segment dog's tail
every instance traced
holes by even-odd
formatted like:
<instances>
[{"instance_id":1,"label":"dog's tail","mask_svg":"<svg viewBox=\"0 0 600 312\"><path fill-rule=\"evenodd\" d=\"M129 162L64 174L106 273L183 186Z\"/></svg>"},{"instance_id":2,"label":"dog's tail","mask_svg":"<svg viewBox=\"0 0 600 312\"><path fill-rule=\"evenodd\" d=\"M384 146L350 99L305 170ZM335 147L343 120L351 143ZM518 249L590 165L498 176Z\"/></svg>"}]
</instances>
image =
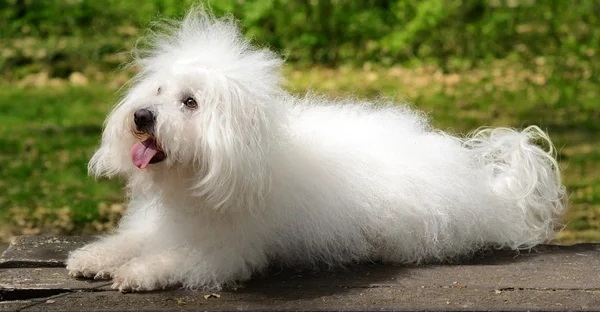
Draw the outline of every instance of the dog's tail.
<instances>
[{"instance_id":1,"label":"dog's tail","mask_svg":"<svg viewBox=\"0 0 600 312\"><path fill-rule=\"evenodd\" d=\"M537 126L531 126L520 132L507 128L482 129L477 131L464 141L465 146L473 151L476 159L485 169L488 174L488 182L490 190L497 196L497 200L506 208L504 221L512 223L510 227L499 227L512 230L504 233L495 233L495 243L515 249L527 249L553 238L556 230L560 225L558 218L561 214L566 202L565 187L561 184L560 171L556 158L556 151L547 134Z\"/></svg>"}]
</instances>

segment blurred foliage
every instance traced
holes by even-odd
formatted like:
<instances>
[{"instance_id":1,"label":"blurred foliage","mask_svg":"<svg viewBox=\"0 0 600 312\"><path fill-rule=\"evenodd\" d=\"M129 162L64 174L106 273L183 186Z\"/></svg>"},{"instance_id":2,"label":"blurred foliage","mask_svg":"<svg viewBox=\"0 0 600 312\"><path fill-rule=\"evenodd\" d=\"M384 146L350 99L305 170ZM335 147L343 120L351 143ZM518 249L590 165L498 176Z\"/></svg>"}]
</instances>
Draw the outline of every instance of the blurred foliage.
<instances>
[{"instance_id":1,"label":"blurred foliage","mask_svg":"<svg viewBox=\"0 0 600 312\"><path fill-rule=\"evenodd\" d=\"M513 56L527 58L541 54L566 55L585 59L595 56L600 45L600 1L590 0L557 1L535 0L374 0L354 1L332 0L257 0L221 0L204 2L218 14L231 13L240 20L248 36L279 51L292 62L333 64L374 62L385 65L418 59L440 62L443 67L452 66L454 58L471 62ZM46 38L49 44L64 47L45 56L47 61L59 61L66 56L68 50L81 52L80 57L90 56L92 61L99 61L101 55L129 50L138 35L137 30L145 28L154 20L161 18L180 18L196 1L157 0L147 1L104 0L100 1L66 0L0 0L0 28L3 38ZM3 51L4 67L31 62L34 56ZM76 37L82 39L76 45L53 37ZM69 56L77 60L77 55Z\"/></svg>"}]
</instances>

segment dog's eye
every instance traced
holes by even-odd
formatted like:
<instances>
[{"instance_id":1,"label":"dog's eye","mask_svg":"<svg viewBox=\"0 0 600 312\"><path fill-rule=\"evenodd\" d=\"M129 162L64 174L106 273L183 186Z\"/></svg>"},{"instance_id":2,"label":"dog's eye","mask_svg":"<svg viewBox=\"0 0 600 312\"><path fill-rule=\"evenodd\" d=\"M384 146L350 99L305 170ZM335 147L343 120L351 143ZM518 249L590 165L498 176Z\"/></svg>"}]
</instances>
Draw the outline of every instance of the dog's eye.
<instances>
[{"instance_id":1,"label":"dog's eye","mask_svg":"<svg viewBox=\"0 0 600 312\"><path fill-rule=\"evenodd\" d=\"M189 97L182 102L187 108L194 109L198 107L198 105L196 101L191 97Z\"/></svg>"}]
</instances>

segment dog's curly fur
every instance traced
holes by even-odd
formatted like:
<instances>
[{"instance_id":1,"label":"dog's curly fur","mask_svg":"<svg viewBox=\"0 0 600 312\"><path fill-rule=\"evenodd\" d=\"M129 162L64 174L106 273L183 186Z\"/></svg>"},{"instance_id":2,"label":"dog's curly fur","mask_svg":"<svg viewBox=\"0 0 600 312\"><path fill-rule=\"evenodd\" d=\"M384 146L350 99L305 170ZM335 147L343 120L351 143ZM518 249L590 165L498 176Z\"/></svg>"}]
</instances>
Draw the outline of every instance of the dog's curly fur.
<instances>
[{"instance_id":1,"label":"dog's curly fur","mask_svg":"<svg viewBox=\"0 0 600 312\"><path fill-rule=\"evenodd\" d=\"M131 203L116 233L71 253L66 266L73 277L113 278L113 287L122 291L144 291L175 286L214 289L247 279L272 263L297 266L337 266L362 261L413 263L451 261L485 247L528 248L552 238L564 205L564 192L550 139L535 125L522 131L505 128L485 129L462 139L431 128L424 115L403 104L362 102L355 100L333 101L313 96L296 97L281 89L279 70L282 60L270 50L251 47L231 18L216 18L200 7L189 13L183 21L152 35L151 48L135 60L141 70L127 94L108 116L100 146L88 165L92 175L125 176Z\"/></svg>"}]
</instances>

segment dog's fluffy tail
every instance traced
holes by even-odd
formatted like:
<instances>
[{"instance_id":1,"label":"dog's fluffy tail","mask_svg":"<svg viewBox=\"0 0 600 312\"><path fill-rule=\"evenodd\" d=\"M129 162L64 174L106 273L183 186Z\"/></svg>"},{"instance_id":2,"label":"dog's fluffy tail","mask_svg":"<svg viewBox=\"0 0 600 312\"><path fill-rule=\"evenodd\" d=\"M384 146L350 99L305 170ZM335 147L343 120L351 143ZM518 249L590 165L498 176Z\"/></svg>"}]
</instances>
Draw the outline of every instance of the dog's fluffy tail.
<instances>
[{"instance_id":1,"label":"dog's fluffy tail","mask_svg":"<svg viewBox=\"0 0 600 312\"><path fill-rule=\"evenodd\" d=\"M478 163L484 166L489 178L488 183L489 188L506 209L507 217L504 221L513 223L509 232L495 234L495 243L515 249L528 249L535 245L552 239L560 223L558 219L565 206L565 188L561 183L560 172L554 147L547 134L536 126L531 126L520 132L507 128L482 129L477 131L464 141L465 146L472 150Z\"/></svg>"}]
</instances>

